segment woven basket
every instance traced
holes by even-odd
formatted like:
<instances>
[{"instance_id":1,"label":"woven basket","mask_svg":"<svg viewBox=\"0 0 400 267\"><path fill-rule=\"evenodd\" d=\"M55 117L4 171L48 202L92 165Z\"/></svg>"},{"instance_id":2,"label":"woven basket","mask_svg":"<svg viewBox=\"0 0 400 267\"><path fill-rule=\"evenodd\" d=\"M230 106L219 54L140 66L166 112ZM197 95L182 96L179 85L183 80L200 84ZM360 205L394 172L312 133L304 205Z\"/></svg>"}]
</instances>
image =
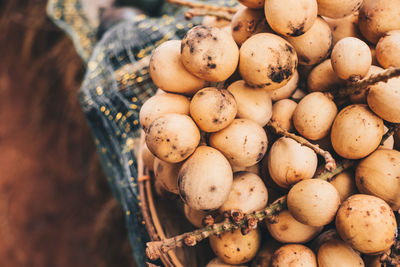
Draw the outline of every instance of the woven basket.
<instances>
[{"instance_id":1,"label":"woven basket","mask_svg":"<svg viewBox=\"0 0 400 267\"><path fill-rule=\"evenodd\" d=\"M138 155L138 167L139 187L140 198L142 201L141 209L145 223L146 228L151 240L156 241L162 240L194 229L186 219L183 212L183 202L175 195L167 195L161 198L154 193L154 188L153 184L154 178L153 174L145 167L141 154ZM184 247L175 249L162 254L161 259L162 263L167 267L178 267L189 266L193 267L200 266L205 266L209 260L214 256L209 246L207 240L199 244L195 247ZM140 148L144 143L144 135L141 135Z\"/></svg>"}]
</instances>

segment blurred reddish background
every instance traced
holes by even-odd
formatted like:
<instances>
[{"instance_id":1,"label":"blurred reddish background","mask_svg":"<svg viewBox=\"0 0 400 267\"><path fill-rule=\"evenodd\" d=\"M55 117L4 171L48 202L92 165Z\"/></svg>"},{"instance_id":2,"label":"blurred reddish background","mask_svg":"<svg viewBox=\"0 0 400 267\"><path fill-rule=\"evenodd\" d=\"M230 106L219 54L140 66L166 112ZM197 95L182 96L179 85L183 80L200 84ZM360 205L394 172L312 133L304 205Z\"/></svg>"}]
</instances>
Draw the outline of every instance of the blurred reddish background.
<instances>
[{"instance_id":1,"label":"blurred reddish background","mask_svg":"<svg viewBox=\"0 0 400 267\"><path fill-rule=\"evenodd\" d=\"M46 0L35 1L9 0L0 2L0 266L41 266L73 267L88 266L132 266L131 252L127 239L121 210L110 194L108 187L102 175L92 138L77 100L77 95L84 72L84 66L75 51L70 40L46 17L45 8Z\"/></svg>"}]
</instances>

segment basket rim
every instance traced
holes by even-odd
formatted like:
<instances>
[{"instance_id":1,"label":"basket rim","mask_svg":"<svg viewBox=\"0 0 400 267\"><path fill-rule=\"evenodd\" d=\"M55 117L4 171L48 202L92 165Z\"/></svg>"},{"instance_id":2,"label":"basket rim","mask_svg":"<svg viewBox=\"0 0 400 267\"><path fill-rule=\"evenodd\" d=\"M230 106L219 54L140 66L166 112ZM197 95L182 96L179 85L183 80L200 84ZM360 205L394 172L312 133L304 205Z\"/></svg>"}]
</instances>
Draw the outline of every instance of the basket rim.
<instances>
[{"instance_id":1,"label":"basket rim","mask_svg":"<svg viewBox=\"0 0 400 267\"><path fill-rule=\"evenodd\" d=\"M145 226L151 240L152 241L159 241L167 238L162 227L161 223L157 214L157 210L154 203L154 199L151 185L151 181L153 177L148 169L144 166L144 162L142 156L142 149L145 143L145 134L141 133L137 162L138 169L138 173L139 193L141 201L141 205L140 206L143 217L145 224ZM174 250L169 250L167 253L161 252L161 260L166 267L183 267Z\"/></svg>"}]
</instances>

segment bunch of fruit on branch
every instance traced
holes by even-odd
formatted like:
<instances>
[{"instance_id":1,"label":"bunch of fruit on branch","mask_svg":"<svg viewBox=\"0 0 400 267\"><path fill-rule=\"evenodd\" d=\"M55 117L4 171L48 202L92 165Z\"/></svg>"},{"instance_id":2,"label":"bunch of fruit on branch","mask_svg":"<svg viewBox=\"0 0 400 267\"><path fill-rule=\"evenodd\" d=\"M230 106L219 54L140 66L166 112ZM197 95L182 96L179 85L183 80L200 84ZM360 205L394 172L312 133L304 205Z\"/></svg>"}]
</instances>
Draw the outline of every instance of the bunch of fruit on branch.
<instances>
[{"instance_id":1,"label":"bunch of fruit on branch","mask_svg":"<svg viewBox=\"0 0 400 267\"><path fill-rule=\"evenodd\" d=\"M232 8L174 0L173 2L191 7L186 16L206 15L202 25L191 28L182 40L168 40L155 49L150 60L149 70L154 83L160 91L145 102L140 112L140 122L145 133L146 146L141 153L147 168L154 172L154 181L159 192L164 191L179 195L184 203L184 212L188 220L199 229L173 238L148 243L147 255L154 260L162 253L181 245L193 246L207 237L216 256L207 266L321 266L394 266L399 265L396 217L400 208L400 152L394 148L400 146L397 130L400 117L400 0L240 0L240 4ZM267 229L267 234L261 235L261 228Z\"/></svg>"}]
</instances>

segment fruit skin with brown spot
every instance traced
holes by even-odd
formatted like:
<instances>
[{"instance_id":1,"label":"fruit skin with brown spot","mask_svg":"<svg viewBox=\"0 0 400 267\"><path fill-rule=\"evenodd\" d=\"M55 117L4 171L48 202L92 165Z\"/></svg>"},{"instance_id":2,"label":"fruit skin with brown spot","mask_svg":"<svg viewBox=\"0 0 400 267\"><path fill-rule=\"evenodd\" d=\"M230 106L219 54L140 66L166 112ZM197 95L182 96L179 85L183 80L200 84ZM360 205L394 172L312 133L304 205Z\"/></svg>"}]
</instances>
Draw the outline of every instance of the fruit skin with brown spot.
<instances>
[{"instance_id":1,"label":"fruit skin with brown spot","mask_svg":"<svg viewBox=\"0 0 400 267\"><path fill-rule=\"evenodd\" d=\"M261 161L265 154L268 146L268 139L265 130L260 125L253 121L248 119L235 119L229 126L217 132L210 135L209 142L211 146L222 152L232 165L246 167L254 165Z\"/></svg>"},{"instance_id":2,"label":"fruit skin with brown spot","mask_svg":"<svg viewBox=\"0 0 400 267\"><path fill-rule=\"evenodd\" d=\"M294 74L298 61L296 52L292 45L281 37L277 35L269 33L259 33L246 40L242 45L240 49L239 71L242 77L249 85L270 90L278 89L288 83L288 82Z\"/></svg>"},{"instance_id":3,"label":"fruit skin with brown spot","mask_svg":"<svg viewBox=\"0 0 400 267\"><path fill-rule=\"evenodd\" d=\"M243 236L240 228L231 232L227 232L219 236L214 235L209 238L211 247L215 254L222 260L227 263L232 264L242 264L248 262L253 258L254 258L259 248L261 241L261 234L259 229L253 230L249 233Z\"/></svg>"},{"instance_id":4,"label":"fruit skin with brown spot","mask_svg":"<svg viewBox=\"0 0 400 267\"><path fill-rule=\"evenodd\" d=\"M140 124L145 132L152 122L156 119L164 115L173 113L189 115L189 107L190 103L187 97L178 94L166 93L157 94L149 98L142 106L140 110L139 116Z\"/></svg>"},{"instance_id":5,"label":"fruit skin with brown spot","mask_svg":"<svg viewBox=\"0 0 400 267\"><path fill-rule=\"evenodd\" d=\"M199 146L193 154L185 161L180 170L178 176L178 183L179 193L183 201L191 208L197 210L211 210L218 209L227 199L232 185L233 177L231 166L225 157L216 149L206 146Z\"/></svg>"},{"instance_id":6,"label":"fruit skin with brown spot","mask_svg":"<svg viewBox=\"0 0 400 267\"><path fill-rule=\"evenodd\" d=\"M207 87L198 91L191 100L190 105L190 114L193 119L201 130L207 132L216 132L228 126L234 119L237 113L237 104L233 95L227 89L220 89L213 87Z\"/></svg>"},{"instance_id":7,"label":"fruit skin with brown spot","mask_svg":"<svg viewBox=\"0 0 400 267\"><path fill-rule=\"evenodd\" d=\"M265 32L272 32L264 16L264 12L259 9L243 8L236 12L234 16L232 17L231 26L232 35L236 43L240 46L249 38L253 35L258 33Z\"/></svg>"},{"instance_id":8,"label":"fruit skin with brown spot","mask_svg":"<svg viewBox=\"0 0 400 267\"><path fill-rule=\"evenodd\" d=\"M225 211L235 210L239 210L245 213L250 213L254 211L260 210L266 207L268 200L268 190L259 176L253 173L244 171L242 172L238 172L234 174L232 186L228 198L224 203L219 209L220 213L222 213Z\"/></svg>"},{"instance_id":9,"label":"fruit skin with brown spot","mask_svg":"<svg viewBox=\"0 0 400 267\"><path fill-rule=\"evenodd\" d=\"M180 114L167 114L160 117L153 121L148 128L146 134L146 144L149 149L155 156L164 161L171 163L181 162L187 158L194 152L200 141L200 132L196 125L189 116Z\"/></svg>"},{"instance_id":10,"label":"fruit skin with brown spot","mask_svg":"<svg viewBox=\"0 0 400 267\"><path fill-rule=\"evenodd\" d=\"M303 245L297 244L289 244L281 247L273 253L271 264L271 267L288 266L298 266L317 267L316 257L313 251L307 247Z\"/></svg>"},{"instance_id":11,"label":"fruit skin with brown spot","mask_svg":"<svg viewBox=\"0 0 400 267\"><path fill-rule=\"evenodd\" d=\"M171 40L166 42L165 42L159 46L154 50L150 59L149 68L150 75L154 84L163 90L173 93L179 93L187 95L193 95L198 90L204 87L205 81L197 77L185 69L181 61L181 56L180 52L181 44L180 40Z\"/></svg>"},{"instance_id":12,"label":"fruit skin with brown spot","mask_svg":"<svg viewBox=\"0 0 400 267\"><path fill-rule=\"evenodd\" d=\"M318 4L318 14L322 16L325 16L331 18L343 18L350 15L350 14L355 13L359 9L363 2L363 0L317 0Z\"/></svg>"},{"instance_id":13,"label":"fruit skin with brown spot","mask_svg":"<svg viewBox=\"0 0 400 267\"><path fill-rule=\"evenodd\" d=\"M385 201L396 211L400 209L400 195L399 191L400 185L400 152L396 150L384 149L378 149L366 158L361 161L356 170L356 182L358 190L362 193L377 196Z\"/></svg>"},{"instance_id":14,"label":"fruit skin with brown spot","mask_svg":"<svg viewBox=\"0 0 400 267\"><path fill-rule=\"evenodd\" d=\"M317 168L317 156L313 150L296 142L296 141L290 138L280 137L272 146L268 154L268 167L269 173L274 182L283 188L288 188L292 185L302 180L312 178Z\"/></svg>"},{"instance_id":15,"label":"fruit skin with brown spot","mask_svg":"<svg viewBox=\"0 0 400 267\"><path fill-rule=\"evenodd\" d=\"M284 1L276 0L266 0L264 10L266 19L273 30L281 35L286 36L294 36L292 37L300 36L306 32L312 27L315 22L317 15L318 9L316 0L288 0Z\"/></svg>"},{"instance_id":16,"label":"fruit skin with brown spot","mask_svg":"<svg viewBox=\"0 0 400 267\"><path fill-rule=\"evenodd\" d=\"M193 74L201 79L208 81L218 82L223 81L230 77L236 69L239 58L239 50L237 45L230 34L218 28L199 25L189 30L184 37L181 43L181 61L186 69Z\"/></svg>"},{"instance_id":17,"label":"fruit skin with brown spot","mask_svg":"<svg viewBox=\"0 0 400 267\"><path fill-rule=\"evenodd\" d=\"M286 37L286 40L290 42L296 50L299 60L299 64L306 65L314 65L320 63L330 55L333 46L332 37L332 33L330 28L328 24L322 18L318 17L312 26L308 31L301 35L296 37Z\"/></svg>"},{"instance_id":18,"label":"fruit skin with brown spot","mask_svg":"<svg viewBox=\"0 0 400 267\"><path fill-rule=\"evenodd\" d=\"M364 0L361 8L359 14L359 21L358 21L360 30L364 37L370 42L376 44L381 36L387 32L393 30L400 29L400 16L398 15L400 12L400 4L398 0Z\"/></svg>"},{"instance_id":19,"label":"fruit skin with brown spot","mask_svg":"<svg viewBox=\"0 0 400 267\"><path fill-rule=\"evenodd\" d=\"M378 197L362 194L357 194L349 197L347 200L343 202L338 211L336 218L336 228L341 238L355 249L366 254L378 254L383 252L390 248L394 241L397 225L393 211L387 203Z\"/></svg>"}]
</instances>

